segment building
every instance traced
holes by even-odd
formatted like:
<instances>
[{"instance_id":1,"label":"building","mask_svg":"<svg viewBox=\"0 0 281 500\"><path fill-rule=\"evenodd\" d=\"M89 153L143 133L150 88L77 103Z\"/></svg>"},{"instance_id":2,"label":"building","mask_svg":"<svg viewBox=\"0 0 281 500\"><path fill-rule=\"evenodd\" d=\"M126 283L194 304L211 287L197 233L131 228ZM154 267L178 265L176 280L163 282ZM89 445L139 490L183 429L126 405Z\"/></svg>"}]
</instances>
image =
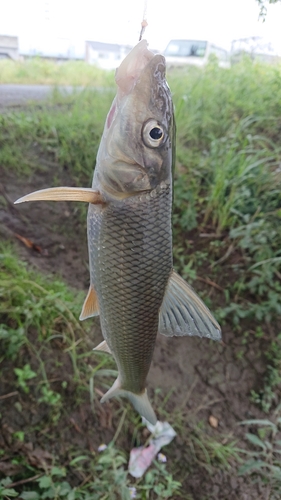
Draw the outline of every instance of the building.
<instances>
[{"instance_id":1,"label":"building","mask_svg":"<svg viewBox=\"0 0 281 500\"><path fill-rule=\"evenodd\" d=\"M85 41L85 59L87 63L94 64L104 69L114 69L118 67L123 59L128 54L132 47L127 45L123 45L93 41Z\"/></svg>"},{"instance_id":2,"label":"building","mask_svg":"<svg viewBox=\"0 0 281 500\"><path fill-rule=\"evenodd\" d=\"M37 57L58 62L62 62L72 60L84 60L84 43L82 40L80 44L75 43L71 38L55 36L49 36L45 33L39 37L31 38L23 44L21 39L20 42L20 54L25 59Z\"/></svg>"},{"instance_id":3,"label":"building","mask_svg":"<svg viewBox=\"0 0 281 500\"><path fill-rule=\"evenodd\" d=\"M16 60L19 58L19 54L18 37L16 36L0 35L0 59L11 59Z\"/></svg>"}]
</instances>

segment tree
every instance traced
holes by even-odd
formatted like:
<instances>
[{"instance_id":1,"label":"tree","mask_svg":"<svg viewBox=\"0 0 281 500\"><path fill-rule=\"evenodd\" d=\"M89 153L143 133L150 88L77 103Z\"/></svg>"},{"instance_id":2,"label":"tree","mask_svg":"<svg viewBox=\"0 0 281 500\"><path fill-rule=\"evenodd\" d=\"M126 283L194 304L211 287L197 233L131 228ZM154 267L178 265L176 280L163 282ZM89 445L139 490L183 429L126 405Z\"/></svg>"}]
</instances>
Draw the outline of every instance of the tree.
<instances>
[{"instance_id":1,"label":"tree","mask_svg":"<svg viewBox=\"0 0 281 500\"><path fill-rule=\"evenodd\" d=\"M265 20L265 19L267 12L267 6L270 4L274 4L280 2L281 2L281 0L256 0L259 5L260 9L259 17L263 19L264 22Z\"/></svg>"}]
</instances>

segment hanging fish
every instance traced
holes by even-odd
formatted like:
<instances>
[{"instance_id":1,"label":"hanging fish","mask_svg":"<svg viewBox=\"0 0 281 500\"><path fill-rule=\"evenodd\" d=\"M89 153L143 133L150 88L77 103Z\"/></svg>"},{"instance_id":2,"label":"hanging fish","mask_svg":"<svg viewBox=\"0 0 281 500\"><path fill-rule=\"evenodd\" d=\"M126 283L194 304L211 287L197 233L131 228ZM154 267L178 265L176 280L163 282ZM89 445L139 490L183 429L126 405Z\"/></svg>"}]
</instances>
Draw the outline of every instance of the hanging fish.
<instances>
[{"instance_id":1,"label":"hanging fish","mask_svg":"<svg viewBox=\"0 0 281 500\"><path fill-rule=\"evenodd\" d=\"M65 187L44 189L20 198L16 203L39 200L69 200L89 202L87 225L90 268L90 287L80 316L82 320L99 314L104 341L95 349L112 353L118 368L118 378L100 401L104 402L115 396L127 397L138 412L154 425L157 420L147 396L146 381L158 332L167 336L195 335L218 340L222 337L220 327L208 309L188 284L173 270L171 217L172 213L174 144L175 140L175 126L171 94L165 78L165 58L159 54L155 55L148 50L146 41L142 40L128 54L116 72L117 93L107 117L97 157L92 188L71 188Z\"/></svg>"}]
</instances>

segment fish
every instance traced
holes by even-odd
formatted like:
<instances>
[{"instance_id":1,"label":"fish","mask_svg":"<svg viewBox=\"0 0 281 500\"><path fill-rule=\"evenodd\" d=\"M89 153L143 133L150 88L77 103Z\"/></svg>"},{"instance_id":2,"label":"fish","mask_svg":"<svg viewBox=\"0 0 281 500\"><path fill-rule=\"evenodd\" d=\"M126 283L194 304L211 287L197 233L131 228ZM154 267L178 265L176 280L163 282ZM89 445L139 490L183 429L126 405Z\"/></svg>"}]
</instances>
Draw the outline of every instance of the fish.
<instances>
[{"instance_id":1,"label":"fish","mask_svg":"<svg viewBox=\"0 0 281 500\"><path fill-rule=\"evenodd\" d=\"M116 71L117 92L107 116L96 160L92 188L68 187L49 188L34 192L19 199L15 203L40 200L62 200L88 202L87 230L90 272L90 287L81 312L80 321L99 315L104 340L94 349L111 353L118 367L118 378L102 398L101 403L118 396L128 398L137 412L154 426L158 420L148 398L146 384L158 332L168 337L194 335L215 340L221 340L221 328L207 307L186 281L173 269L172 236L173 175L175 156L175 118L171 92L166 80L166 65L164 56L150 51L146 40L141 40L129 53Z\"/></svg>"}]
</instances>

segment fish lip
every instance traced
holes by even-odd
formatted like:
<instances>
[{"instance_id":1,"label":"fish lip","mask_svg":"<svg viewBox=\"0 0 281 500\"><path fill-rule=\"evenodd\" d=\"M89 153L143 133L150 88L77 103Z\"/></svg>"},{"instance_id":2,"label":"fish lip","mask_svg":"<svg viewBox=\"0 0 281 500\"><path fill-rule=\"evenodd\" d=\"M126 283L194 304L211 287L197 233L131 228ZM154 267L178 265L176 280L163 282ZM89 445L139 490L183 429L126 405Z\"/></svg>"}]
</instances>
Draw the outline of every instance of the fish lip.
<instances>
[{"instance_id":1,"label":"fish lip","mask_svg":"<svg viewBox=\"0 0 281 500\"><path fill-rule=\"evenodd\" d=\"M151 60L155 56L152 52L148 50L148 44L146 40L141 40L127 55L118 68L117 68L115 76L115 80L118 87L118 90L121 95L127 95L131 92L140 76L142 72L147 66Z\"/></svg>"}]
</instances>

